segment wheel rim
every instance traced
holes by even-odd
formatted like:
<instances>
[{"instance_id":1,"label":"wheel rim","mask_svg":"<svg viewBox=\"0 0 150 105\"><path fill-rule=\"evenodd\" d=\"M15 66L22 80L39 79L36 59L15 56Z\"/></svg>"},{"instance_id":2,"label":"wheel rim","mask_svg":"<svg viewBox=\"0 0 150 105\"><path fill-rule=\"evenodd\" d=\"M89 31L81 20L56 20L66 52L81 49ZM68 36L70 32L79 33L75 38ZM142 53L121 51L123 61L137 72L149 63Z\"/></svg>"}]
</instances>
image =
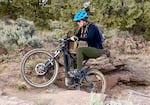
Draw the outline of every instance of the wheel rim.
<instances>
[{"instance_id":1,"label":"wheel rim","mask_svg":"<svg viewBox=\"0 0 150 105\"><path fill-rule=\"evenodd\" d=\"M57 72L58 68L58 65L55 63L57 63L54 59L54 65L52 65L47 69L49 70L43 70L44 66L44 63L42 62L46 62L46 60L51 56L48 53L41 51L33 53L32 53L27 56L26 59L25 58L23 64L22 69L22 73L23 77L28 84L35 87L43 87L47 86L54 81L54 80L56 76L58 71ZM40 68L40 69L38 68L39 66Z\"/></svg>"}]
</instances>

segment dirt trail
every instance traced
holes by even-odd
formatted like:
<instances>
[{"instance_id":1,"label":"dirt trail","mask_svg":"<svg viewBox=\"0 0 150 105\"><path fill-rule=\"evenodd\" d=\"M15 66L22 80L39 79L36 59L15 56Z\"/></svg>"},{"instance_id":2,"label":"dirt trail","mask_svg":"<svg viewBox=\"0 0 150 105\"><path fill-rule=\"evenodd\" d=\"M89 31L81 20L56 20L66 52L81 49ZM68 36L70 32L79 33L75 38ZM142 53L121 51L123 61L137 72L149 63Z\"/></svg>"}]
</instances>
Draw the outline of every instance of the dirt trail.
<instances>
[{"instance_id":1,"label":"dirt trail","mask_svg":"<svg viewBox=\"0 0 150 105\"><path fill-rule=\"evenodd\" d=\"M34 88L26 90L19 90L15 88L6 88L1 92L0 101L0 105L33 105L66 105L87 105L89 103L90 97L90 93L82 92L84 91L74 90L68 90L60 88L54 85L52 85L48 87L50 88L44 89L36 89Z\"/></svg>"},{"instance_id":2,"label":"dirt trail","mask_svg":"<svg viewBox=\"0 0 150 105\"><path fill-rule=\"evenodd\" d=\"M21 77L19 68L20 66L20 59L14 60L12 58L12 61L5 61L1 63L0 68L0 105L61 105L88 105L92 94L81 91L69 90L68 90L65 88L60 88L53 84L46 88L39 89L30 87L24 83L23 79ZM128 86L124 84L118 84L118 85L108 91L107 90L107 95L114 99L119 96L124 95L123 98L128 98L126 94L122 94L122 90L123 91L127 89L133 90L141 93L150 96L150 86L145 87L141 86ZM140 62L145 61L142 63L138 63L148 65L145 67L149 68L150 60L149 61L146 55L146 58L142 58L145 56L141 56L139 60ZM149 96L148 98L142 99L147 103L142 105L150 105L150 102L148 101L146 102L145 100L150 100ZM133 94L132 98L136 97ZM28 86L24 88L24 86ZM126 90L125 93L127 93Z\"/></svg>"},{"instance_id":3,"label":"dirt trail","mask_svg":"<svg viewBox=\"0 0 150 105\"><path fill-rule=\"evenodd\" d=\"M49 87L45 89L45 88L40 89L34 88L30 88L26 90L19 90L15 88L8 88L8 87L3 90L0 91L1 95L0 96L0 105L89 105L89 104L91 101L92 93L89 93L77 90L68 90L61 88L58 87L54 85L50 85ZM116 102L121 102L125 103L120 105L127 105L128 103L129 102L133 102L137 104L130 104L133 105L149 105L150 103L150 87L146 87L144 91L143 87L136 88L137 91L130 90L132 89L136 90L134 88L128 87L124 85L121 86L117 86L111 90L111 93L114 95L111 97L110 98L108 94L108 102L112 102L112 101L116 100ZM119 100L119 101L117 100L118 98ZM127 101L122 101L125 100ZM144 104L139 104L142 103Z\"/></svg>"}]
</instances>

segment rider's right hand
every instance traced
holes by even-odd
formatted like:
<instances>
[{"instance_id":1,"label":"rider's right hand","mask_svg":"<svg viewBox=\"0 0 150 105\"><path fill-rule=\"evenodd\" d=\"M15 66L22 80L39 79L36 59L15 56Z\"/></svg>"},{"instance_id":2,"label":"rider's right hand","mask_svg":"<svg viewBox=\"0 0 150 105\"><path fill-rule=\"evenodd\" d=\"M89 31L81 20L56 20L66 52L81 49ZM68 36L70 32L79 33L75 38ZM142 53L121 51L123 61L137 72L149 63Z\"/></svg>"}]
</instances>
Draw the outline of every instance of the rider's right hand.
<instances>
[{"instance_id":1,"label":"rider's right hand","mask_svg":"<svg viewBox=\"0 0 150 105\"><path fill-rule=\"evenodd\" d=\"M71 39L70 40L74 41L78 41L79 40L77 36L73 36L69 38Z\"/></svg>"}]
</instances>

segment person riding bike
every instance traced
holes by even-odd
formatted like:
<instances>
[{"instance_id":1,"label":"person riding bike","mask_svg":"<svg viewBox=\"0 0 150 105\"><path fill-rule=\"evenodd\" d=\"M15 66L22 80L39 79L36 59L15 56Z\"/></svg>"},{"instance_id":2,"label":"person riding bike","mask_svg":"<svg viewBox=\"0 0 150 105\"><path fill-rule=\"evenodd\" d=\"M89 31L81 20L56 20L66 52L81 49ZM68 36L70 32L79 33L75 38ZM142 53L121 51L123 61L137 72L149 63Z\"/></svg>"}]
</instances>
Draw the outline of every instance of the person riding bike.
<instances>
[{"instance_id":1,"label":"person riding bike","mask_svg":"<svg viewBox=\"0 0 150 105\"><path fill-rule=\"evenodd\" d=\"M73 71L69 71L69 73L67 73L71 76L70 77L78 77L80 74L81 69L82 71L82 64L83 60L91 58L95 58L99 57L103 54L107 52L104 49L103 44L102 44L104 40L102 36L102 34L99 29L95 24L88 22L88 17L89 17L86 11L85 10L81 10L79 11L75 14L75 15L73 19L73 21L77 22L78 26L79 26L79 30L76 35L71 37L70 39L73 41L77 41L75 40L86 42L87 46L83 47L78 47L76 54L77 56L77 68ZM69 77L68 79L67 80L68 84L71 84L70 81ZM110 53L108 51L107 53L108 57Z\"/></svg>"}]
</instances>

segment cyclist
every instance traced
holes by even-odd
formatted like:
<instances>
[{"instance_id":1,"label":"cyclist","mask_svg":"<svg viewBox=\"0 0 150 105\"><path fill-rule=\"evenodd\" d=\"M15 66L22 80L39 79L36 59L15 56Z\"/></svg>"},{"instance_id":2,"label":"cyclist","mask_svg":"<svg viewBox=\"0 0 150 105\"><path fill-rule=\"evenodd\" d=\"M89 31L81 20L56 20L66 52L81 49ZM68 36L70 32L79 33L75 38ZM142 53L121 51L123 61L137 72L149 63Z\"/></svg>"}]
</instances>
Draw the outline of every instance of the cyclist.
<instances>
[{"instance_id":1,"label":"cyclist","mask_svg":"<svg viewBox=\"0 0 150 105\"><path fill-rule=\"evenodd\" d=\"M73 71L69 71L69 73L70 77L78 77L80 74L80 72L82 68L82 64L83 60L91 58L95 58L99 57L105 52L106 52L103 47L103 46L102 42L103 44L104 38L103 39L102 34L99 29L95 24L91 23L88 22L88 15L86 11L84 10L82 10L78 11L75 15L73 19L73 21L77 22L78 26L79 26L79 30L77 34L75 35L77 36L72 36L71 39L72 41L76 41L77 40L86 42L87 46L83 47L78 47L76 54L77 52L77 68ZM67 78L66 77L66 82L69 84L71 84L71 82L70 78ZM108 51L107 54L108 55L109 55Z\"/></svg>"}]
</instances>

